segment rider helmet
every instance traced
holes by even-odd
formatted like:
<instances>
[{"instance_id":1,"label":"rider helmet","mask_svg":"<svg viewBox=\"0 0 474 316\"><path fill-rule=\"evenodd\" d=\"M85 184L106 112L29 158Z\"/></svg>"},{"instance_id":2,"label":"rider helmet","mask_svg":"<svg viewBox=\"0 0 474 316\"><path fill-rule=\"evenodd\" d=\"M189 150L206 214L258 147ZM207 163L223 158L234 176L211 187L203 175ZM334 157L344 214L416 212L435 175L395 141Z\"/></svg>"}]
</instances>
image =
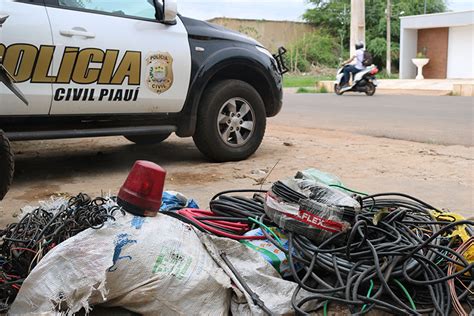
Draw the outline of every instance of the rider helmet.
<instances>
[{"instance_id":1,"label":"rider helmet","mask_svg":"<svg viewBox=\"0 0 474 316\"><path fill-rule=\"evenodd\" d=\"M362 49L364 48L364 44L362 41L357 43L356 44L355 46L356 50Z\"/></svg>"}]
</instances>

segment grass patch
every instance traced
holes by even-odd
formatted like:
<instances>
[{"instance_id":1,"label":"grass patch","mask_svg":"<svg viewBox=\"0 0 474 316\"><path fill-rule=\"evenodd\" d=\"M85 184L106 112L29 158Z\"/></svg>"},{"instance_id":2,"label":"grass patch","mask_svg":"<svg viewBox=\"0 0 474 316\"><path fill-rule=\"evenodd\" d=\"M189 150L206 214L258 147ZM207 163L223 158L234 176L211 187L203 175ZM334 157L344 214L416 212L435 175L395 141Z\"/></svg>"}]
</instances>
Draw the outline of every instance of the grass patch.
<instances>
[{"instance_id":1,"label":"grass patch","mask_svg":"<svg viewBox=\"0 0 474 316\"><path fill-rule=\"evenodd\" d=\"M307 93L328 93L328 91L325 86L320 86L322 87L316 88L301 87L295 92L300 94Z\"/></svg>"},{"instance_id":2,"label":"grass patch","mask_svg":"<svg viewBox=\"0 0 474 316\"><path fill-rule=\"evenodd\" d=\"M307 93L318 93L317 90L318 89L313 88L301 87L295 92L300 94Z\"/></svg>"},{"instance_id":3,"label":"grass patch","mask_svg":"<svg viewBox=\"0 0 474 316\"><path fill-rule=\"evenodd\" d=\"M376 76L377 78L382 79L399 79L399 74L395 74L393 73L390 75L389 76L385 70L383 70L376 74Z\"/></svg>"},{"instance_id":4,"label":"grass patch","mask_svg":"<svg viewBox=\"0 0 474 316\"><path fill-rule=\"evenodd\" d=\"M285 74L283 80L283 85L285 88L296 87L296 88L303 87L314 87L318 81L329 80L333 80L335 76L329 76L319 75L321 76L313 75L290 74Z\"/></svg>"},{"instance_id":5,"label":"grass patch","mask_svg":"<svg viewBox=\"0 0 474 316\"><path fill-rule=\"evenodd\" d=\"M309 75L299 74L293 73L285 74L283 78L283 86L286 88L315 87L319 81L323 81L334 80L336 75L336 71L334 71L334 75ZM399 79L399 74L395 73L395 74L388 75L384 69L375 76L379 79Z\"/></svg>"}]
</instances>

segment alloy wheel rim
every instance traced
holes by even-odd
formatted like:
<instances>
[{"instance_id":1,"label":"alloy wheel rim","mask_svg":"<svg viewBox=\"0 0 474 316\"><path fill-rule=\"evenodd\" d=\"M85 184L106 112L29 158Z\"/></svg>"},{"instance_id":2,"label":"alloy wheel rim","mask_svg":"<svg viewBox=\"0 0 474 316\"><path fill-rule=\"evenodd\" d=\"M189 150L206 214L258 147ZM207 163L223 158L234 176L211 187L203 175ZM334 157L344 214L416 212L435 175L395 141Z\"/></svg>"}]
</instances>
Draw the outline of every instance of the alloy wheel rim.
<instances>
[{"instance_id":1,"label":"alloy wheel rim","mask_svg":"<svg viewBox=\"0 0 474 316\"><path fill-rule=\"evenodd\" d=\"M250 139L254 133L255 121L255 113L249 102L241 98L231 98L224 103L221 107L217 119L217 128L220 136L226 145L233 147L239 147L245 145Z\"/></svg>"}]
</instances>

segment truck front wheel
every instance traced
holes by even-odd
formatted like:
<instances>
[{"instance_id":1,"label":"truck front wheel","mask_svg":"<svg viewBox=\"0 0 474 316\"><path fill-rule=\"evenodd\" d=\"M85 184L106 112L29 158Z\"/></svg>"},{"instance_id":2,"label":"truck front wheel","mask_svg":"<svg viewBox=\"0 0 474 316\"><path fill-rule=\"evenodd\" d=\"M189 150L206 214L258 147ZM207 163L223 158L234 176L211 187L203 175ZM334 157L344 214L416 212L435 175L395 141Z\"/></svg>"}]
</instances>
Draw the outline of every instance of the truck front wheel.
<instances>
[{"instance_id":1,"label":"truck front wheel","mask_svg":"<svg viewBox=\"0 0 474 316\"><path fill-rule=\"evenodd\" d=\"M4 132L0 129L0 200L2 200L8 191L13 179L14 169L14 156L11 147L10 143Z\"/></svg>"},{"instance_id":2,"label":"truck front wheel","mask_svg":"<svg viewBox=\"0 0 474 316\"><path fill-rule=\"evenodd\" d=\"M266 124L266 114L263 100L257 91L250 85L245 82L238 80L224 80L210 86L205 92L199 107L196 131L193 137L195 143L198 148L205 156L214 161L220 162L227 161L236 161L246 159L256 151L261 143L265 132Z\"/></svg>"}]
</instances>

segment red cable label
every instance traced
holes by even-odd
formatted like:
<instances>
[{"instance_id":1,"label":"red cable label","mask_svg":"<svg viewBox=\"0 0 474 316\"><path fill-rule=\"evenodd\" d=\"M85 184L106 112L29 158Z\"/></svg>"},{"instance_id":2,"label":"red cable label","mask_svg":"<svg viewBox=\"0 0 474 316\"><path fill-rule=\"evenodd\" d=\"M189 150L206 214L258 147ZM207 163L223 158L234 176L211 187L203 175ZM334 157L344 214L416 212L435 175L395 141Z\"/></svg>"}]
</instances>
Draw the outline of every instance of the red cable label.
<instances>
[{"instance_id":1,"label":"red cable label","mask_svg":"<svg viewBox=\"0 0 474 316\"><path fill-rule=\"evenodd\" d=\"M291 217L307 224L314 227L331 232L335 233L339 232L343 230L343 225L342 223L322 218L304 210L299 210L298 215L294 215L286 213L285 215Z\"/></svg>"}]
</instances>

